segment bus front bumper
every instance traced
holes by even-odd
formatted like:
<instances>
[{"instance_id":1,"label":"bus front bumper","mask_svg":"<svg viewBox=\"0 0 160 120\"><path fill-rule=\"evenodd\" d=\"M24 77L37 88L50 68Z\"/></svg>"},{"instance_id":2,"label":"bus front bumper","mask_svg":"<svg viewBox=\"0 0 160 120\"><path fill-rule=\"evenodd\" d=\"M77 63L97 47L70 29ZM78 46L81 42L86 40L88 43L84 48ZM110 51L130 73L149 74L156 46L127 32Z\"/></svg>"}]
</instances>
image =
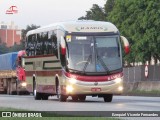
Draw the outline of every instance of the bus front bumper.
<instances>
[{"instance_id":1,"label":"bus front bumper","mask_svg":"<svg viewBox=\"0 0 160 120\"><path fill-rule=\"evenodd\" d=\"M87 95L93 95L110 94L122 94L123 92L123 78L117 78L117 79L109 81L101 82L88 82L80 81L76 80L71 82L70 81L64 86L62 86L66 88L62 88L63 92L63 94L70 95L76 95L80 94Z\"/></svg>"}]
</instances>

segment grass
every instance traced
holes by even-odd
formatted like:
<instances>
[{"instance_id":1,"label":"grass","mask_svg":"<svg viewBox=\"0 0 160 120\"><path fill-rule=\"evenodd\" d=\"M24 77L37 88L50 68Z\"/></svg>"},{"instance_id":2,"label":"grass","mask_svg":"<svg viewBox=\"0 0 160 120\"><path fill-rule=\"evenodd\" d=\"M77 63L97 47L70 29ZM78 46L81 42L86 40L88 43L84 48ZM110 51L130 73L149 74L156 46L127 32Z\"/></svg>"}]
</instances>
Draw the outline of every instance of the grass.
<instances>
[{"instance_id":1,"label":"grass","mask_svg":"<svg viewBox=\"0 0 160 120\"><path fill-rule=\"evenodd\" d=\"M52 115L53 117L37 117L39 118L33 117L35 118L31 117L30 118L28 117L8 117L4 118L0 117L0 120L34 120L32 119L37 120L76 120L74 119L79 120L120 120L116 118L100 117L75 117L71 116L73 117L70 116L66 117L65 115L63 118L63 115L54 114L52 113ZM0 111L6 112L7 111L12 111L16 112L17 111L22 113L26 111L29 112L33 112L31 111L20 109L8 108L0 107ZM42 116L44 115L46 116L50 116L51 114L51 113L42 113Z\"/></svg>"},{"instance_id":2,"label":"grass","mask_svg":"<svg viewBox=\"0 0 160 120\"><path fill-rule=\"evenodd\" d=\"M104 118L98 117L46 117L42 118L34 118L34 120L118 120L120 119L112 118L106 118L102 117ZM2 120L33 120L33 118L3 118ZM0 119L1 120L1 118Z\"/></svg>"}]
</instances>

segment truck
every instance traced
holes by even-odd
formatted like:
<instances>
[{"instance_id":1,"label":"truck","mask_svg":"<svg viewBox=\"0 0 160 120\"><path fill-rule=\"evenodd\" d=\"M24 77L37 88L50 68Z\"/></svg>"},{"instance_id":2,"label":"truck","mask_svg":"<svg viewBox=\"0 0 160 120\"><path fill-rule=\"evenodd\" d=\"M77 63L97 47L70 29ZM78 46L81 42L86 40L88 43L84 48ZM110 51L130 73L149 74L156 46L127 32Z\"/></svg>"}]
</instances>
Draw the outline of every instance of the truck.
<instances>
[{"instance_id":1,"label":"truck","mask_svg":"<svg viewBox=\"0 0 160 120\"><path fill-rule=\"evenodd\" d=\"M26 51L22 50L18 52L12 52L4 54L1 54L0 57L0 93L7 94L18 94L27 93L26 87L25 74L25 70L22 66L23 62L22 64L22 58L25 54L25 52Z\"/></svg>"}]
</instances>

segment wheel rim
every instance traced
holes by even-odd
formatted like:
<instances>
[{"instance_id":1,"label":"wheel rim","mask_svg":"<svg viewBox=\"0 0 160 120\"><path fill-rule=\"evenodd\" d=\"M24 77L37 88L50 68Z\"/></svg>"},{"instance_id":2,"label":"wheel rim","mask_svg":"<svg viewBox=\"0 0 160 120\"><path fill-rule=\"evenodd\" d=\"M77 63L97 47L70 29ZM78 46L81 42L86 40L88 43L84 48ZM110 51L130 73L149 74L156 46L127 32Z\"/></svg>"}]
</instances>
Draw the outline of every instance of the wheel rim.
<instances>
[{"instance_id":1,"label":"wheel rim","mask_svg":"<svg viewBox=\"0 0 160 120\"><path fill-rule=\"evenodd\" d=\"M60 98L60 86L58 86L57 89L57 98Z\"/></svg>"},{"instance_id":2,"label":"wheel rim","mask_svg":"<svg viewBox=\"0 0 160 120\"><path fill-rule=\"evenodd\" d=\"M34 89L34 97L36 97L36 89Z\"/></svg>"}]
</instances>

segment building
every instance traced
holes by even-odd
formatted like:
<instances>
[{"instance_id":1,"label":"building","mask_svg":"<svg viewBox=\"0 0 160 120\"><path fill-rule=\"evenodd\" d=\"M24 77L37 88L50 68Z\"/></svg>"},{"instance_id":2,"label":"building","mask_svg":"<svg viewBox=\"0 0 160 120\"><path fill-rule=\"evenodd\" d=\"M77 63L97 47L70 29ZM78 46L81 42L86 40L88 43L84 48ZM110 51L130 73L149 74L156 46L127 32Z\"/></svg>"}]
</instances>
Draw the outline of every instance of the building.
<instances>
[{"instance_id":1,"label":"building","mask_svg":"<svg viewBox=\"0 0 160 120\"><path fill-rule=\"evenodd\" d=\"M3 22L1 22L0 25L0 44L5 43L6 43L6 46L9 47L13 46L15 43L18 44L20 44L21 38L21 30L17 28L19 27L15 25L14 26L14 22L12 22L8 24L7 24Z\"/></svg>"}]
</instances>

